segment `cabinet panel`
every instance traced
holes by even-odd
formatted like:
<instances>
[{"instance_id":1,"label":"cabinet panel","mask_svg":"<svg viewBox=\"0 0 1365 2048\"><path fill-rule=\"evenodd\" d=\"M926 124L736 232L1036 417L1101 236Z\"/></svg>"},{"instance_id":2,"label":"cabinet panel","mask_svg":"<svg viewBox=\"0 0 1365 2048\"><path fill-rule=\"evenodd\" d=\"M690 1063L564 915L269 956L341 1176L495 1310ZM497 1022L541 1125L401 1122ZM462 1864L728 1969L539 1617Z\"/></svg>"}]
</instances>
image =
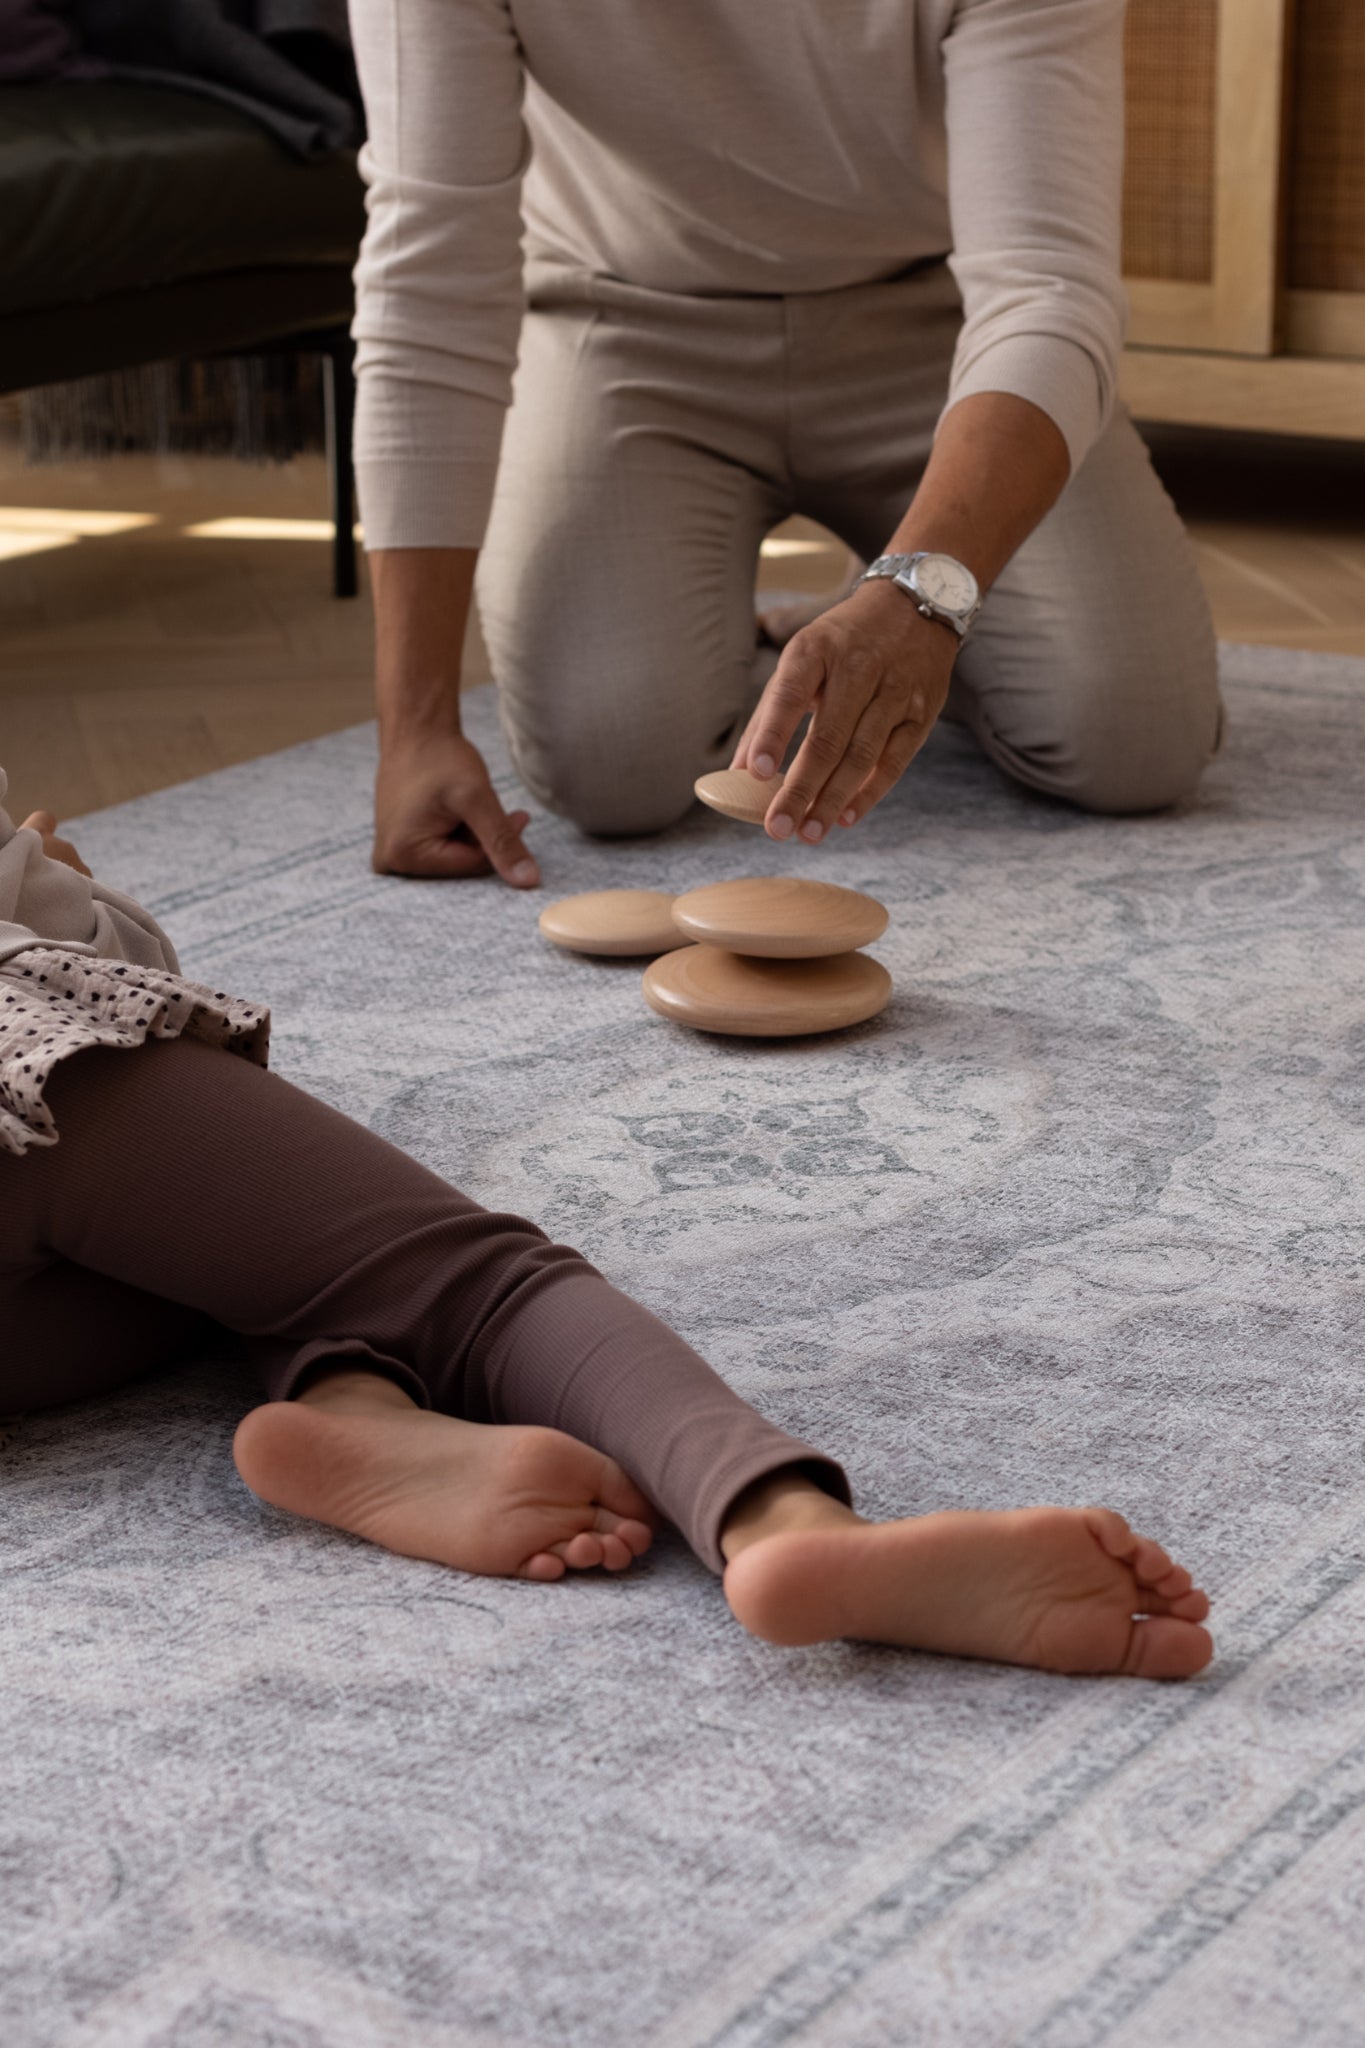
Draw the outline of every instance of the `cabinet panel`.
<instances>
[{"instance_id":1,"label":"cabinet panel","mask_svg":"<svg viewBox=\"0 0 1365 2048\"><path fill-rule=\"evenodd\" d=\"M1359 0L1296 0L1289 170L1289 239L1287 282L1292 289L1319 292L1365 292L1365 9Z\"/></svg>"},{"instance_id":2,"label":"cabinet panel","mask_svg":"<svg viewBox=\"0 0 1365 2048\"><path fill-rule=\"evenodd\" d=\"M1212 283L1215 218L1215 163L1218 0L1130 0L1125 33L1126 75L1126 151L1123 214L1123 267L1129 278Z\"/></svg>"},{"instance_id":3,"label":"cabinet panel","mask_svg":"<svg viewBox=\"0 0 1365 2048\"><path fill-rule=\"evenodd\" d=\"M1121 388L1139 417L1365 440L1365 0L1130 0L1127 22L1127 156L1124 199L1124 267L1132 314Z\"/></svg>"},{"instance_id":4,"label":"cabinet panel","mask_svg":"<svg viewBox=\"0 0 1365 2048\"><path fill-rule=\"evenodd\" d=\"M1286 95L1286 32L1290 0L1131 0L1127 21L1127 164L1125 180L1125 269L1132 309L1131 338L1136 344L1268 355L1276 347Z\"/></svg>"}]
</instances>

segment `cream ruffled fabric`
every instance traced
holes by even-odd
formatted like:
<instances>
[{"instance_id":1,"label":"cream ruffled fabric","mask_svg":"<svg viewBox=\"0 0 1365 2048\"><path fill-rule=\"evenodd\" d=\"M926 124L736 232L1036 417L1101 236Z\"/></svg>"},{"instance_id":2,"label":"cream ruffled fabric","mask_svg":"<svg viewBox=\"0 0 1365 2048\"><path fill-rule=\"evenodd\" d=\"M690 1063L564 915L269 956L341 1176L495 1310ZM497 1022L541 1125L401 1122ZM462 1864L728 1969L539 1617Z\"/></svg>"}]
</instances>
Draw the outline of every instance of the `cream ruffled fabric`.
<instances>
[{"instance_id":1,"label":"cream ruffled fabric","mask_svg":"<svg viewBox=\"0 0 1365 2048\"><path fill-rule=\"evenodd\" d=\"M186 981L164 969L86 956L40 943L0 964L0 1150L20 1154L33 1145L53 1145L59 1136L43 1091L56 1063L89 1046L136 1047L150 1037L169 1039L184 1035L239 1053L264 1067L268 1058L269 1010Z\"/></svg>"}]
</instances>

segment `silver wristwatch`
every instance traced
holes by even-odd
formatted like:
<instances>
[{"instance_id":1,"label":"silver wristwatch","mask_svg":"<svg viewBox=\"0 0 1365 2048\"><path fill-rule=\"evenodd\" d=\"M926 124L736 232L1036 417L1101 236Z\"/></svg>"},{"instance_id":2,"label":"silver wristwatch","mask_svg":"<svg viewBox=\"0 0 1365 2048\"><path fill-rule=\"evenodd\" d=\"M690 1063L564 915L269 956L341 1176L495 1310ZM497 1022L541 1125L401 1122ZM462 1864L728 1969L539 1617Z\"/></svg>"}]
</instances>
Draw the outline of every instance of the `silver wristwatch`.
<instances>
[{"instance_id":1,"label":"silver wristwatch","mask_svg":"<svg viewBox=\"0 0 1365 2048\"><path fill-rule=\"evenodd\" d=\"M883 555L872 562L858 582L881 578L890 579L910 597L922 615L950 625L961 640L979 613L983 602L975 577L965 565L947 554L931 552Z\"/></svg>"}]
</instances>

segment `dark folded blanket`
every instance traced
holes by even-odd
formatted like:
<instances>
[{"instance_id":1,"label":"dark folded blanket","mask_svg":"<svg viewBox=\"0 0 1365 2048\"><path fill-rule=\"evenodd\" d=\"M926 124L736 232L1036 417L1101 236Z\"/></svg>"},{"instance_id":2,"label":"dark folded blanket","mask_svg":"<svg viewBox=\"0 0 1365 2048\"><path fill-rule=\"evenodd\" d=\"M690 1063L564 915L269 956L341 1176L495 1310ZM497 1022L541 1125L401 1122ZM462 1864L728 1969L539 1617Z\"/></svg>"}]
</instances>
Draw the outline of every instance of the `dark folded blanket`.
<instances>
[{"instance_id":1,"label":"dark folded blanket","mask_svg":"<svg viewBox=\"0 0 1365 2048\"><path fill-rule=\"evenodd\" d=\"M67 0L0 0L0 85L35 81L70 74L80 60L79 46L67 18Z\"/></svg>"},{"instance_id":2,"label":"dark folded blanket","mask_svg":"<svg viewBox=\"0 0 1365 2048\"><path fill-rule=\"evenodd\" d=\"M73 70L194 90L235 106L257 118L293 152L306 157L358 144L361 132L360 97L351 55L345 0L0 0L0 80L11 82L72 74Z\"/></svg>"}]
</instances>

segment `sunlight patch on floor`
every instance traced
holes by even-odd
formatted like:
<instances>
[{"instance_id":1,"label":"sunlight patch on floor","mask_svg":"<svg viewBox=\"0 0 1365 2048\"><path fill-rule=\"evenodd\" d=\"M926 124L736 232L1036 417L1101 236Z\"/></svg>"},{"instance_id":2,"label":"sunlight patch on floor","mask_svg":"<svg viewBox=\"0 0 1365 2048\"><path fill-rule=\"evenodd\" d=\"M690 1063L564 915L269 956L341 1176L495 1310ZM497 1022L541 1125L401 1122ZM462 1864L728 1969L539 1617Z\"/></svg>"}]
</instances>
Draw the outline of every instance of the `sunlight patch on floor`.
<instances>
[{"instance_id":1,"label":"sunlight patch on floor","mask_svg":"<svg viewBox=\"0 0 1365 2048\"><path fill-rule=\"evenodd\" d=\"M127 532L159 523L155 514L0 505L0 560L38 553L75 544L79 540Z\"/></svg>"}]
</instances>

